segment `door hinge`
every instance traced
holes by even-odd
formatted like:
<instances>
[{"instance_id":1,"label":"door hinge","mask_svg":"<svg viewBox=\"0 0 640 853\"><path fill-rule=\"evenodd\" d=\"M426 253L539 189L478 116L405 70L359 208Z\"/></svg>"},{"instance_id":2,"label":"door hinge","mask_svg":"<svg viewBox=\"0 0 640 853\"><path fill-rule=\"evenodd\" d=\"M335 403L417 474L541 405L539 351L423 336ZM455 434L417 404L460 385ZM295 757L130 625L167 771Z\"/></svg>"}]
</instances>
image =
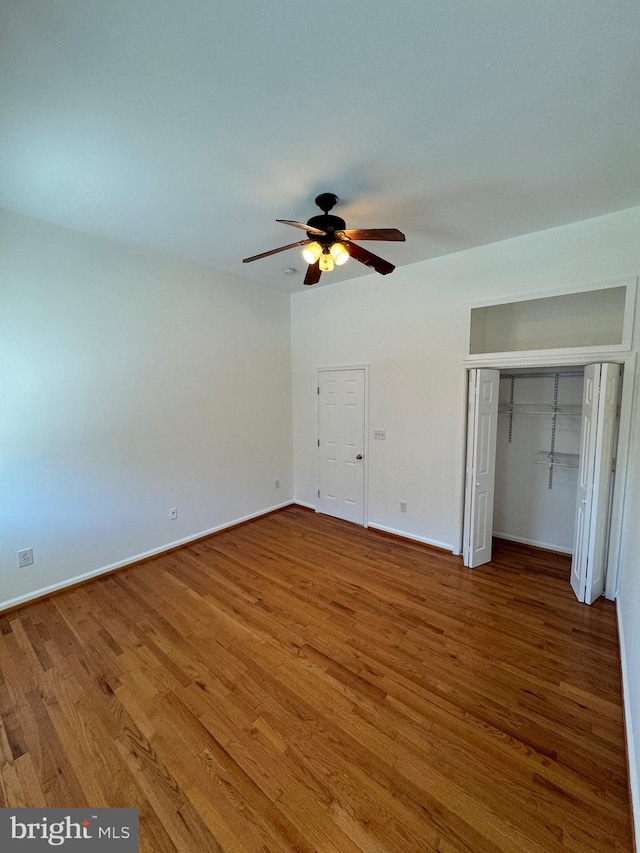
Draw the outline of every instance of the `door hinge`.
<instances>
[{"instance_id":1,"label":"door hinge","mask_svg":"<svg viewBox=\"0 0 640 853\"><path fill-rule=\"evenodd\" d=\"M317 442L317 446L320 447L320 441L318 438Z\"/></svg>"},{"instance_id":2,"label":"door hinge","mask_svg":"<svg viewBox=\"0 0 640 853\"><path fill-rule=\"evenodd\" d=\"M319 395L320 393L320 389L318 385L317 390L317 394Z\"/></svg>"},{"instance_id":3,"label":"door hinge","mask_svg":"<svg viewBox=\"0 0 640 853\"><path fill-rule=\"evenodd\" d=\"M320 491L318 488L317 495L319 498L320 496Z\"/></svg>"}]
</instances>

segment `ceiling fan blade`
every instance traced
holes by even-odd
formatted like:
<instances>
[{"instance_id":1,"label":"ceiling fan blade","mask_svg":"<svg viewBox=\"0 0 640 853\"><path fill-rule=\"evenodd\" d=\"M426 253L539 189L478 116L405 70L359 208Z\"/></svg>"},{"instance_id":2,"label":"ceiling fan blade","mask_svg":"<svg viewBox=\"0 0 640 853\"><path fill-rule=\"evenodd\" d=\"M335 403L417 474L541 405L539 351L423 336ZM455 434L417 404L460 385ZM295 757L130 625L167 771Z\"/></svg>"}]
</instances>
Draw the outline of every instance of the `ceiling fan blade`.
<instances>
[{"instance_id":1,"label":"ceiling fan blade","mask_svg":"<svg viewBox=\"0 0 640 853\"><path fill-rule=\"evenodd\" d=\"M318 282L322 273L320 272L319 260L314 263L309 265L304 279L303 284L308 285L312 285Z\"/></svg>"},{"instance_id":2,"label":"ceiling fan blade","mask_svg":"<svg viewBox=\"0 0 640 853\"><path fill-rule=\"evenodd\" d=\"M295 227L299 228L313 234L320 235L326 235L327 232L316 227L307 225L307 224L295 221L277 219L276 221L285 224Z\"/></svg>"},{"instance_id":3,"label":"ceiling fan blade","mask_svg":"<svg viewBox=\"0 0 640 853\"><path fill-rule=\"evenodd\" d=\"M367 240L390 241L406 241L405 235L397 229L393 228L375 229L353 229L340 232L347 238L353 240Z\"/></svg>"},{"instance_id":4,"label":"ceiling fan blade","mask_svg":"<svg viewBox=\"0 0 640 853\"><path fill-rule=\"evenodd\" d=\"M345 247L350 256L356 260L372 268L377 272L383 275L389 274L395 269L394 265L363 248L354 243L346 243Z\"/></svg>"},{"instance_id":5,"label":"ceiling fan blade","mask_svg":"<svg viewBox=\"0 0 640 853\"><path fill-rule=\"evenodd\" d=\"M250 257L243 259L242 263L247 263L293 248L300 246L306 245L314 241L307 239L290 244Z\"/></svg>"}]
</instances>

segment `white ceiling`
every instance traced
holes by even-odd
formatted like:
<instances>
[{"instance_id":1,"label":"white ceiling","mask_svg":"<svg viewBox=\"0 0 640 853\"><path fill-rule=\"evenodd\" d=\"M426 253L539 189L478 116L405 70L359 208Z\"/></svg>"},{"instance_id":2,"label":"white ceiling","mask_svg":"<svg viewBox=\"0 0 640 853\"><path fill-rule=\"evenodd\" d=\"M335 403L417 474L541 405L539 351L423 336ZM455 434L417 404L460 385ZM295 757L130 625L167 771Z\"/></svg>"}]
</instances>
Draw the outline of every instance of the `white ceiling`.
<instances>
[{"instance_id":1,"label":"white ceiling","mask_svg":"<svg viewBox=\"0 0 640 853\"><path fill-rule=\"evenodd\" d=\"M22 213L136 245L156 247L243 279L289 291L301 290L305 265L296 249L244 266L240 259L306 237L303 232L275 222L276 218L305 220L319 212L312 200L321 191L335 192L343 201L333 212L346 218L348 227L398 227L407 234L407 243L365 243L367 248L400 265L626 208L640 204L640 4L635 0L359 0L312 4L289 0L0 0L2 121L0 129L0 205ZM320 280L327 284L370 272L354 260ZM283 267L297 267L299 274L286 277Z\"/></svg>"}]
</instances>

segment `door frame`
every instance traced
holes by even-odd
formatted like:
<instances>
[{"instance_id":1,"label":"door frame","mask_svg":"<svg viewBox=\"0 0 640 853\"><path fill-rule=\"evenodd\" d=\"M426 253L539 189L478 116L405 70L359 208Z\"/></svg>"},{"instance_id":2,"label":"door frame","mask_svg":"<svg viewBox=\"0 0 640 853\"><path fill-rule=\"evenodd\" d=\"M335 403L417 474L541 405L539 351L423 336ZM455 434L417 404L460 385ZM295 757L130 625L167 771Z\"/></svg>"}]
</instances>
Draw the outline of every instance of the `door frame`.
<instances>
[{"instance_id":1,"label":"door frame","mask_svg":"<svg viewBox=\"0 0 640 853\"><path fill-rule=\"evenodd\" d=\"M320 414L318 393L320 374L326 372L357 370L364 370L364 447L363 451L364 459L363 500L363 527L368 528L369 490L369 378L370 363L356 363L354 364L327 365L316 367L314 375L316 390L315 396L316 404L316 412L315 416L316 430L314 441L317 445L319 438L319 422ZM320 481L319 455L316 451L316 494L318 490ZM313 509L318 512L317 504Z\"/></svg>"},{"instance_id":2,"label":"door frame","mask_svg":"<svg viewBox=\"0 0 640 853\"><path fill-rule=\"evenodd\" d=\"M503 355L474 356L464 360L464 380L461 391L461 409L464 413L464 424L460 449L462 459L466 461L467 433L467 405L468 371L473 368L484 367L505 370L517 368L584 366L591 363L611 362L623 365L622 390L620 401L616 471L612 504L605 595L606 599L615 600L618 594L619 570L624 509L628 471L628 464L637 353L595 350L578 354L569 354L565 350L559 349L538 355L528 352L521 355L510 353ZM464 529L464 475L458 483L458 554L462 554Z\"/></svg>"}]
</instances>

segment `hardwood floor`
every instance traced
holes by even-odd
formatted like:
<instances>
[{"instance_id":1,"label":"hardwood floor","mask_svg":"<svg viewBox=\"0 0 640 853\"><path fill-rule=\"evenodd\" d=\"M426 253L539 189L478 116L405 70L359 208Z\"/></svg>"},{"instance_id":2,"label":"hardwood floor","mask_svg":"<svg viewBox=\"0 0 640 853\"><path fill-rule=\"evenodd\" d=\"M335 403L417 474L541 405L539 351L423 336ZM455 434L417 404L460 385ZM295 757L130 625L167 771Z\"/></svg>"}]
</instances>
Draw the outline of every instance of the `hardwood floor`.
<instances>
[{"instance_id":1,"label":"hardwood floor","mask_svg":"<svg viewBox=\"0 0 640 853\"><path fill-rule=\"evenodd\" d=\"M1 806L137 806L140 810L140 851L237 851L473 853L632 850L614 605L602 599L591 607L577 604L568 585L569 559L497 542L494 562L471 572L454 556L293 507L0 616Z\"/></svg>"}]
</instances>

